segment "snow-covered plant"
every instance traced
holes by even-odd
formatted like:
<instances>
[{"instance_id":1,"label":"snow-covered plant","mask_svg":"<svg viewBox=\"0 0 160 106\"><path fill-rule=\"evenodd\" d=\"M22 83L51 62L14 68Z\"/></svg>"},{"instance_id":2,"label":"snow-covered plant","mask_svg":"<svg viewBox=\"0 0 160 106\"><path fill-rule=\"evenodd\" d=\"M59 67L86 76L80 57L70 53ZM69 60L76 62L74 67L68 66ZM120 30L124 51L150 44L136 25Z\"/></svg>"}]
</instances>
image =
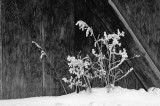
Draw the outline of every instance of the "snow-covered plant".
<instances>
[{"instance_id":1,"label":"snow-covered plant","mask_svg":"<svg viewBox=\"0 0 160 106\"><path fill-rule=\"evenodd\" d=\"M76 88L77 93L81 86L82 87L86 88L90 91L88 92L91 92L90 79L91 81L92 77L90 73L89 74L89 70L91 66L91 58L90 60L89 56L87 56L83 58L82 59L79 55L77 59L74 56L70 57L72 56L68 56L67 59L69 61L68 66L70 67L69 71L71 75L70 78L71 79L63 78L62 80L67 83L69 83L69 87L72 88L74 85Z\"/></svg>"},{"instance_id":2,"label":"snow-covered plant","mask_svg":"<svg viewBox=\"0 0 160 106\"><path fill-rule=\"evenodd\" d=\"M115 86L115 82L120 80L129 74L133 69L132 67L126 72L125 72L119 68L122 63L129 58L128 57L125 47L121 51L120 49L121 45L120 40L121 37L124 37L124 33L123 31L121 32L118 30L116 34L115 33L111 34L107 34L105 31L104 34L101 38L96 38L93 32L93 29L90 27L84 22L80 20L76 23L82 31L86 30L86 37L91 36L95 37L94 38L94 47L97 49L92 49L92 53L94 54L97 59L97 61L95 62L91 62L91 68L95 66L93 65L98 65L98 67L95 73L94 77L98 77L102 79L106 84L106 87L111 87L111 85ZM138 57L140 56L136 55L135 56L131 58Z\"/></svg>"}]
</instances>

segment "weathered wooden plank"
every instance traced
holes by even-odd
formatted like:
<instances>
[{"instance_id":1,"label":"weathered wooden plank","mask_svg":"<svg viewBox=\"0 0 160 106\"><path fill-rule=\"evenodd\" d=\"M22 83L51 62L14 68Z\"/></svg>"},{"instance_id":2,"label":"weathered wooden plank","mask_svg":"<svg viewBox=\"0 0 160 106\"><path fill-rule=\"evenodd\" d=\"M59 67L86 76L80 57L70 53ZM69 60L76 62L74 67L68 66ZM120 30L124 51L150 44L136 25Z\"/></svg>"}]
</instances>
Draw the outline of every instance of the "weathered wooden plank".
<instances>
[{"instance_id":1,"label":"weathered wooden plank","mask_svg":"<svg viewBox=\"0 0 160 106\"><path fill-rule=\"evenodd\" d=\"M150 78L154 84L154 86L159 87L160 87L160 82L159 84L160 80L160 72L156 65L155 66L155 61L152 60L154 60L153 55L149 55L151 54L155 54L150 50L148 48L150 47L147 47L147 45L144 40L142 40L140 33L137 31L139 30L134 27L134 32L135 30L137 35L134 35L136 34L132 31L131 26L133 26L133 24L130 24L133 22L126 22L127 18L125 21L124 16L125 16L123 13L123 16L121 15L122 11L122 9L120 9L120 5L118 5L118 6L114 4L114 3L118 4L117 0L116 2L115 0L113 4L112 0L109 0L110 5L113 7L116 12L123 23L130 33L136 43L141 51L145 54L144 56L148 62L149 67L151 67L151 70L149 70L154 72L155 73L151 75L149 74L148 74ZM121 10L121 14L120 12ZM146 50L147 48L147 52ZM156 75L156 79L155 77Z\"/></svg>"},{"instance_id":2,"label":"weathered wooden plank","mask_svg":"<svg viewBox=\"0 0 160 106\"><path fill-rule=\"evenodd\" d=\"M63 0L64 1L50 0L42 0L42 2L35 2L35 0L26 1L22 1L16 0L15 1L9 0L3 0L5 4L5 8L3 10L5 13L4 17L6 19L4 23L5 29L5 33L3 33L3 90L4 88L3 95L3 99L23 98L26 97L59 95L65 94L59 81L57 77L52 69L48 63L48 60L44 58L43 64L39 57L40 57L40 53L31 42L35 41L43 47L45 51L48 55L55 69L59 74L61 78L66 75L68 68L66 59L69 53L73 52L74 42L74 6L73 1ZM43 24L41 29L40 23L44 23Z\"/></svg>"}]
</instances>

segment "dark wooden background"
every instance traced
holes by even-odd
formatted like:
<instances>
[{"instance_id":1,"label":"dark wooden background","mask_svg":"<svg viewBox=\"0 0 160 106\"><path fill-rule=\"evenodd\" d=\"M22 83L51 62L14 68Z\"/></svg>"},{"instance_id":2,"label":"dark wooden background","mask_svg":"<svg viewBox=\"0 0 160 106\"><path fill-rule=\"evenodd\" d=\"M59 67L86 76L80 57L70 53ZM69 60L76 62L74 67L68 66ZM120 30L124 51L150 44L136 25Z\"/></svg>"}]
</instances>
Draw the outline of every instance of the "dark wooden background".
<instances>
[{"instance_id":1,"label":"dark wooden background","mask_svg":"<svg viewBox=\"0 0 160 106\"><path fill-rule=\"evenodd\" d=\"M1 23L0 30L1 28L0 37L0 99L22 98L26 97L45 96L56 96L65 94L63 89L54 71L55 69L61 78L68 75L68 68L66 59L68 55L77 55L81 51L81 55L89 54L93 46L93 39L89 37L90 38L85 38L85 32L80 31L74 24L79 20L83 20L93 27L95 34L103 34L104 30L108 33L114 33L119 29L125 31L126 37L122 41L122 46L126 48L129 53L130 57L136 54L140 54L140 53L133 40L109 4L107 4L105 0L95 0L87 2L84 0L3 0L0 2L1 10L1 18L0 16ZM140 82L135 73L130 73L129 75L118 83L120 86L132 89L137 89L142 88L143 84ZM54 68L50 65L47 59L40 60L40 53L36 47L30 42L34 41L41 45L42 47L48 55L51 61ZM132 66L132 62L130 65L126 62L122 68L125 70ZM65 83L65 87L69 93L74 91L68 88ZM138 65L142 63L139 61ZM139 59L143 60L143 57ZM147 86L153 86L152 84Z\"/></svg>"},{"instance_id":2,"label":"dark wooden background","mask_svg":"<svg viewBox=\"0 0 160 106\"><path fill-rule=\"evenodd\" d=\"M142 55L139 61L135 60L134 60L130 63L136 68L135 72L137 73L144 84L144 85L149 87L153 86L160 87L160 75L153 72L155 69L159 73L160 67L160 53L159 55L160 49L160 25L159 27L160 19L160 1L156 0L140 0L142 1L134 0L126 0L122 1L118 0L112 0L115 4L125 19L139 41L143 47L146 51L146 53L140 53ZM151 59L150 61L146 61L145 56L147 54ZM150 66L151 61L152 61L157 69L150 68L154 65ZM130 51L135 52L135 48L131 48Z\"/></svg>"},{"instance_id":3,"label":"dark wooden background","mask_svg":"<svg viewBox=\"0 0 160 106\"><path fill-rule=\"evenodd\" d=\"M64 94L64 92L57 77L54 72L55 69L58 73L61 78L67 71L68 67L67 66L66 57L73 52L74 42L74 4L73 0L72 1L64 0L59 1L59 0L15 0L2 0L2 23L3 21L2 28L2 36L1 34L2 40L2 59L1 59L3 66L1 69L1 95L0 95L2 99L17 98L30 97L37 96L54 95L58 96L59 95ZM54 67L53 69L46 58L40 61L40 53L36 47L30 42L34 41L41 45L42 47L48 55Z\"/></svg>"}]
</instances>

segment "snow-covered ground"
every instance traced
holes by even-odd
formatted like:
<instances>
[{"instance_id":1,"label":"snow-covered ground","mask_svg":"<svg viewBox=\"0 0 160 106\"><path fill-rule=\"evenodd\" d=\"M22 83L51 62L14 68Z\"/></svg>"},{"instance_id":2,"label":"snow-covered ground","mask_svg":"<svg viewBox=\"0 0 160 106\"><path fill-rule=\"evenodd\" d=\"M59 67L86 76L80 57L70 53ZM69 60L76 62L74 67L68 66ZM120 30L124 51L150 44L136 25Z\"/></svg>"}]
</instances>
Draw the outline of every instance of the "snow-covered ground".
<instances>
[{"instance_id":1,"label":"snow-covered ground","mask_svg":"<svg viewBox=\"0 0 160 106\"><path fill-rule=\"evenodd\" d=\"M0 100L0 106L160 106L160 89L158 88L151 88L147 93L146 91L142 89L138 90L131 90L119 87L117 87L110 92L111 93L107 93L107 90L104 88L96 88L92 89L92 93L88 93L84 91L80 92L79 94L75 93L70 94L56 97L39 97L20 99L4 100Z\"/></svg>"}]
</instances>

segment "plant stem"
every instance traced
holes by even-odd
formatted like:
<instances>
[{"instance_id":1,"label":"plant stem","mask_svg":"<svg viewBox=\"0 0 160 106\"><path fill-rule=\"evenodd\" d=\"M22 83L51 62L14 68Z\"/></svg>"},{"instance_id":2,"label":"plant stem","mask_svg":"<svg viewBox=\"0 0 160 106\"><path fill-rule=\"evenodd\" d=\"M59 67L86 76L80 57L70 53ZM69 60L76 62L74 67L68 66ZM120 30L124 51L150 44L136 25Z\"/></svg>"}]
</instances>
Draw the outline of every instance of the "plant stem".
<instances>
[{"instance_id":1,"label":"plant stem","mask_svg":"<svg viewBox=\"0 0 160 106\"><path fill-rule=\"evenodd\" d=\"M110 77L109 79L110 75L111 70L110 72L111 66L111 62L112 56L111 58L112 54L111 51L113 49L109 49L109 57L108 70L109 70L107 80L108 83L106 84L109 85L110 83Z\"/></svg>"},{"instance_id":2,"label":"plant stem","mask_svg":"<svg viewBox=\"0 0 160 106\"><path fill-rule=\"evenodd\" d=\"M87 83L87 88L89 88L89 85L86 80L83 74L83 77L85 81L86 85Z\"/></svg>"},{"instance_id":3,"label":"plant stem","mask_svg":"<svg viewBox=\"0 0 160 106\"><path fill-rule=\"evenodd\" d=\"M89 91L90 93L91 91L91 87L89 79L86 77L87 81L88 81Z\"/></svg>"},{"instance_id":4,"label":"plant stem","mask_svg":"<svg viewBox=\"0 0 160 106\"><path fill-rule=\"evenodd\" d=\"M50 64L54 70L54 71L56 74L63 88L65 93L67 94L67 92L62 82L62 81L59 76L56 70L55 70L53 65L52 64L52 63L47 54L46 55L48 60Z\"/></svg>"}]
</instances>

